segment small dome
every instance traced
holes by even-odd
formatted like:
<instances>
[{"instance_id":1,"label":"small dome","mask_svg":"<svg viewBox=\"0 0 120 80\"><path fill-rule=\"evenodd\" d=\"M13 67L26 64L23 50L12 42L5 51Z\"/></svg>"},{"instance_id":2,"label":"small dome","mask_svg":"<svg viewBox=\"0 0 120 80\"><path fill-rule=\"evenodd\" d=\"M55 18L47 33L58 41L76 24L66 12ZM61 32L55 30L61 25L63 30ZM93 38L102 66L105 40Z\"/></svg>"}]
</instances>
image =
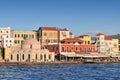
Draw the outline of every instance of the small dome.
<instances>
[{"instance_id":1,"label":"small dome","mask_svg":"<svg viewBox=\"0 0 120 80\"><path fill-rule=\"evenodd\" d=\"M21 48L25 50L32 49L36 49L36 50L41 48L40 43L36 40L38 39L26 39L26 40L22 42L21 47Z\"/></svg>"}]
</instances>

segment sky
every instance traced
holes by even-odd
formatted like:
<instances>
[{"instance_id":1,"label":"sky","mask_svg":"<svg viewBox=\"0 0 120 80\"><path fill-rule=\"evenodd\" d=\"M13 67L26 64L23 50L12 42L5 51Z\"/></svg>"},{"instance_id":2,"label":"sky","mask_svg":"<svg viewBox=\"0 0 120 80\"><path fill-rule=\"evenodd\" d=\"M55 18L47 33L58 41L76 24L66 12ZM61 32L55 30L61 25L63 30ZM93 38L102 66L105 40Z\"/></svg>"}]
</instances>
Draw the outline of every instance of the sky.
<instances>
[{"instance_id":1,"label":"sky","mask_svg":"<svg viewBox=\"0 0 120 80\"><path fill-rule=\"evenodd\" d=\"M44 26L52 26L60 28L66 28L70 31L75 35L88 34L92 34L102 32L106 34L116 34L120 33L120 0L0 0L0 27L11 27L11 29L18 30L28 30L26 31L33 30L38 30L39 27Z\"/></svg>"}]
</instances>

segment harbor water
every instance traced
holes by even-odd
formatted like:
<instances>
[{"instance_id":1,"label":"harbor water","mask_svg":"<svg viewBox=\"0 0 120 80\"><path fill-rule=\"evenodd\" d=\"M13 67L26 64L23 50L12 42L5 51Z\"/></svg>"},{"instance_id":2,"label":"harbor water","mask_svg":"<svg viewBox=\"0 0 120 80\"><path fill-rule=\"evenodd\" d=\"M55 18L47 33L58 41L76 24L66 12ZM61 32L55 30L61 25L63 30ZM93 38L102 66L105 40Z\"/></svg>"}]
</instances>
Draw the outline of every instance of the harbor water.
<instances>
[{"instance_id":1,"label":"harbor water","mask_svg":"<svg viewBox=\"0 0 120 80\"><path fill-rule=\"evenodd\" d=\"M0 66L0 80L120 80L120 63L110 63L108 64L68 64L52 65L36 65L34 66L35 65L27 66Z\"/></svg>"}]
</instances>

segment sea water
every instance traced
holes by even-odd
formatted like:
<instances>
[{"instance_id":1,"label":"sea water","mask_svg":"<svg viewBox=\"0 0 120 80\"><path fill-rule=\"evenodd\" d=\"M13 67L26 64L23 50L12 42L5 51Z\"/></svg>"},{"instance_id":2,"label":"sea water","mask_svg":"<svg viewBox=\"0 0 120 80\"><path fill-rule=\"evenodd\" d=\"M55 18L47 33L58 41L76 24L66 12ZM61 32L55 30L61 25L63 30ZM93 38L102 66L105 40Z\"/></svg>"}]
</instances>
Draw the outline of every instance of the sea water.
<instances>
[{"instance_id":1,"label":"sea water","mask_svg":"<svg viewBox=\"0 0 120 80\"><path fill-rule=\"evenodd\" d=\"M120 80L120 64L118 63L111 63L107 64L68 64L60 65L62 64L58 65L41 65L33 66L35 65L29 66L0 66L0 80Z\"/></svg>"}]
</instances>

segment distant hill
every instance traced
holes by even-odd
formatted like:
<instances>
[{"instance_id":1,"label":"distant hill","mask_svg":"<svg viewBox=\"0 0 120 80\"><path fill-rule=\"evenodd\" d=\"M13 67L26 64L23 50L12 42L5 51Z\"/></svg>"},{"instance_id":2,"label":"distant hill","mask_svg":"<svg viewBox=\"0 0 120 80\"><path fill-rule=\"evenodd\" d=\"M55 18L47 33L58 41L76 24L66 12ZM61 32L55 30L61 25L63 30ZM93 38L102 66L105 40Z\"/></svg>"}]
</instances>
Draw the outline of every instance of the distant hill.
<instances>
[{"instance_id":1,"label":"distant hill","mask_svg":"<svg viewBox=\"0 0 120 80\"><path fill-rule=\"evenodd\" d=\"M120 39L120 34L115 34L117 35L110 35L111 38L116 39Z\"/></svg>"}]
</instances>

